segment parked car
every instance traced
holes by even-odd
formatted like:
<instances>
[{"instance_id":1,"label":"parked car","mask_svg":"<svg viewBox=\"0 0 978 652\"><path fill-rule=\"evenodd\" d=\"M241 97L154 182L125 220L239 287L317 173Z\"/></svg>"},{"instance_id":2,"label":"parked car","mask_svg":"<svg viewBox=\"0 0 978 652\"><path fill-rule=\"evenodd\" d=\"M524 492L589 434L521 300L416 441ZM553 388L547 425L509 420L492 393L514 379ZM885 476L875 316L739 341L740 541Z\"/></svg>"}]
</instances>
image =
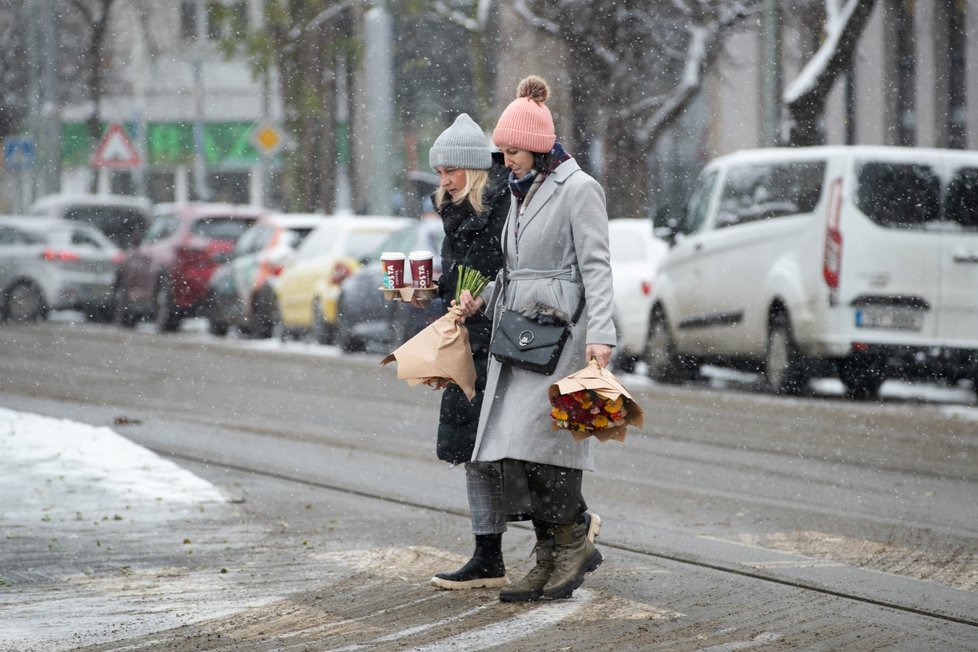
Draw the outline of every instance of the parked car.
<instances>
[{"instance_id":1,"label":"parked car","mask_svg":"<svg viewBox=\"0 0 978 652\"><path fill-rule=\"evenodd\" d=\"M84 222L88 223L100 230L120 249L128 249L135 245L143 235L151 220L152 214L152 205L147 197L105 194L54 194L40 198L33 203L29 212L33 215Z\"/></svg>"},{"instance_id":2,"label":"parked car","mask_svg":"<svg viewBox=\"0 0 978 652\"><path fill-rule=\"evenodd\" d=\"M232 252L230 260L216 270L210 280L204 314L209 319L209 329L212 334L224 336L233 325L256 337L266 338L271 336L276 323L280 321L273 287L284 267L294 256L297 248L313 229L327 222L329 218L316 214L291 214L275 213L260 219L239 238Z\"/></svg>"},{"instance_id":3,"label":"parked car","mask_svg":"<svg viewBox=\"0 0 978 652\"><path fill-rule=\"evenodd\" d=\"M651 313L653 281L658 267L668 250L669 244L653 235L651 222L646 219L614 219L609 221L609 239L614 291L614 320L618 334L618 342L614 356L616 367L624 371L633 371L635 361L642 358L646 345Z\"/></svg>"},{"instance_id":4,"label":"parked car","mask_svg":"<svg viewBox=\"0 0 978 652\"><path fill-rule=\"evenodd\" d=\"M117 247L98 230L85 223L26 217L0 217L0 319L23 322L45 318L50 310L80 310L93 320L105 320L112 315L113 284L121 255Z\"/></svg>"},{"instance_id":5,"label":"parked car","mask_svg":"<svg viewBox=\"0 0 978 652\"><path fill-rule=\"evenodd\" d=\"M332 343L338 311L337 307L341 284L361 266L361 260L376 249L386 236L408 224L408 218L380 216L341 215L333 217L311 233L297 250L294 262L286 267L280 276L275 288L284 335L311 332L319 343Z\"/></svg>"},{"instance_id":6,"label":"parked car","mask_svg":"<svg viewBox=\"0 0 978 652\"><path fill-rule=\"evenodd\" d=\"M183 319L197 315L203 306L211 276L218 265L225 261L241 234L267 213L256 207L206 203L182 204L161 204L156 207L154 220L137 247L127 252L119 271L115 289L116 303L116 321L123 326L133 326L140 318L153 317L160 332L177 331Z\"/></svg>"},{"instance_id":7,"label":"parked car","mask_svg":"<svg viewBox=\"0 0 978 652\"><path fill-rule=\"evenodd\" d=\"M338 308L336 335L336 345L348 351L364 348L368 343L375 342L392 350L439 317L445 314L446 309L442 301L436 298L423 310L401 302L385 300L379 289L383 284L383 269L380 262L380 254L385 251L408 252L419 250L428 250L434 253L433 276L436 282L441 273L440 251L444 237L444 228L440 218L426 218L413 221L407 226L391 234L368 256L362 262L363 266L342 284ZM411 284L413 280L409 265L405 265L404 284Z\"/></svg>"},{"instance_id":8,"label":"parked car","mask_svg":"<svg viewBox=\"0 0 978 652\"><path fill-rule=\"evenodd\" d=\"M903 376L909 371L954 381L967 378L978 382L978 165L978 152L925 149L851 146L748 151L719 158L704 169L655 282L648 352L650 375L665 380L697 362L714 359L759 365L773 391L796 394L805 388L810 375L821 369L838 374L852 398L872 398L896 364Z\"/></svg>"}]
</instances>

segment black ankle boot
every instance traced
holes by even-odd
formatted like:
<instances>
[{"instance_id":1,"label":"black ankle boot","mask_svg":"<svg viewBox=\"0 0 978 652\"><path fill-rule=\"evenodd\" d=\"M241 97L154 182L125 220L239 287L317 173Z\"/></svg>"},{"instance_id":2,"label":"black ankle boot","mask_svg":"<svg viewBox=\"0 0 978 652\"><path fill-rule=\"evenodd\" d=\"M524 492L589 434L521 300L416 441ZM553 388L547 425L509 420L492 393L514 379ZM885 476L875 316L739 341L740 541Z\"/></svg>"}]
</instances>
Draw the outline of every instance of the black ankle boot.
<instances>
[{"instance_id":1,"label":"black ankle boot","mask_svg":"<svg viewBox=\"0 0 978 652\"><path fill-rule=\"evenodd\" d=\"M492 588L504 586L508 583L505 572L501 549L501 541L502 533L497 534L475 535L475 550L471 559L464 565L456 571L436 574L431 580L431 584L442 589L457 590L480 588Z\"/></svg>"}]
</instances>

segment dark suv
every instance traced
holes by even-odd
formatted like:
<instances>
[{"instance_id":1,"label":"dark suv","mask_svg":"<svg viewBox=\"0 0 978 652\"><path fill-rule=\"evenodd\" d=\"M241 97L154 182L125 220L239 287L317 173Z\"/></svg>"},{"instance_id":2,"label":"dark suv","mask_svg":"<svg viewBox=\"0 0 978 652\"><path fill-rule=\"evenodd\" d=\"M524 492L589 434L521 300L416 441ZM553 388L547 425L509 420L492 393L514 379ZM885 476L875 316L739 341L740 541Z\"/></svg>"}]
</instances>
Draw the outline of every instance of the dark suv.
<instances>
[{"instance_id":1,"label":"dark suv","mask_svg":"<svg viewBox=\"0 0 978 652\"><path fill-rule=\"evenodd\" d=\"M159 205L154 212L154 219L138 246L128 251L120 269L115 291L116 322L124 326L133 326L140 318L153 317L160 332L171 332L178 329L183 319L199 314L207 293L208 283L216 267L225 261L240 235L266 212L261 208L221 204L189 203Z\"/></svg>"}]
</instances>

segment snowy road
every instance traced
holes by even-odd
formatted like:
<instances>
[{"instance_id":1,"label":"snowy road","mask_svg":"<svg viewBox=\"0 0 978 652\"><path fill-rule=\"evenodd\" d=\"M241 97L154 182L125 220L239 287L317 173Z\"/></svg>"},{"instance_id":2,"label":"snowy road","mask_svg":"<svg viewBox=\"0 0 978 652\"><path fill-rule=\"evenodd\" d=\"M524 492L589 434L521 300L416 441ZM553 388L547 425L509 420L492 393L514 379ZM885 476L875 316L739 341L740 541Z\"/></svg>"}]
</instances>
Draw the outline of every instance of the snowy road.
<instances>
[{"instance_id":1,"label":"snowy road","mask_svg":"<svg viewBox=\"0 0 978 652\"><path fill-rule=\"evenodd\" d=\"M13 522L33 536L7 536L2 545L0 604L19 606L1 611L0 631L28 631L57 595L62 629L47 628L64 649L95 643L98 649L482 649L496 644L516 649L791 649L840 646L855 649L973 649L978 643L978 499L978 413L973 406L902 397L869 406L822 398L790 400L739 392L652 386L633 376L628 384L649 415L645 432L598 450L598 473L586 477L586 495L607 524L601 542L608 562L566 603L514 607L497 604L491 592L441 593L427 587L427 576L461 561L470 548L461 473L434 462L430 449L438 395L396 382L375 356L342 357L325 347L218 342L191 332L169 338L84 325L48 324L35 328L0 328L0 407L103 425L174 460L243 504L215 503L192 515L176 512L173 520L111 519L95 527L65 506L47 521L25 503L8 510L14 489L3 484L4 530ZM529 532L513 527L503 540L512 575L526 569ZM92 543L92 529L115 526L111 557ZM88 490L83 475L74 475L75 489L55 497L70 503ZM58 483L31 472L23 481L43 493ZM112 608L120 596L139 597L126 611ZM187 555L185 540L214 542ZM113 515L133 499L97 508ZM71 629L88 631L87 639L71 639Z\"/></svg>"}]
</instances>

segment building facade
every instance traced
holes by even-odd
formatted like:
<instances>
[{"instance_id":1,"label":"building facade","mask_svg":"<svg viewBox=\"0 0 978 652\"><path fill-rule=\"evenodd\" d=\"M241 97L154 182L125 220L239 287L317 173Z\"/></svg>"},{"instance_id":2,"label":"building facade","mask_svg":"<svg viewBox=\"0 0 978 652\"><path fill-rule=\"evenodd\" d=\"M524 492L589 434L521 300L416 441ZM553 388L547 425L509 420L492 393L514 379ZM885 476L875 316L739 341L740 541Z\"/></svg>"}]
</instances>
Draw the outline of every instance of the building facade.
<instances>
[{"instance_id":1,"label":"building facade","mask_svg":"<svg viewBox=\"0 0 978 652\"><path fill-rule=\"evenodd\" d=\"M92 110L91 104L68 106L62 111L62 190L82 192L90 187L92 175L98 175L99 190L131 194L145 194L155 202L201 199L260 204L267 200L269 160L256 137L258 125L274 125L281 112L273 80L256 79L249 62L243 57L226 58L219 46L221 39L243 32L261 18L261 0L238 0L222 3L225 13L221 21L212 2L201 0L178 0L158 3L115 3L109 32L112 83L99 108L103 124L122 123L140 155L142 165L132 169L94 169L90 164L93 153L85 122Z\"/></svg>"}]
</instances>

